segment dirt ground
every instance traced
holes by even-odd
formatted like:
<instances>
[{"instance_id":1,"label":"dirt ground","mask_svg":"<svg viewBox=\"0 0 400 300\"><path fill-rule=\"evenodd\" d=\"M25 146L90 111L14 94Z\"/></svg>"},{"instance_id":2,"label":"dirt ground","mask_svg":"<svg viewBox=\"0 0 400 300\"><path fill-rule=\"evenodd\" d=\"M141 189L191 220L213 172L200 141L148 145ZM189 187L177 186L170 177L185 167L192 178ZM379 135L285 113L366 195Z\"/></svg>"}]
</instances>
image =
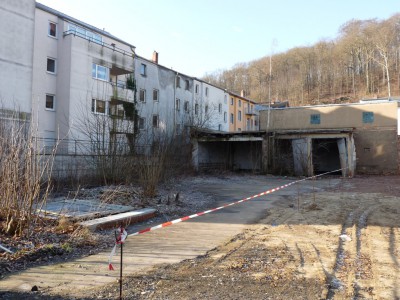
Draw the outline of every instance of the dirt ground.
<instances>
[{"instance_id":1,"label":"dirt ground","mask_svg":"<svg viewBox=\"0 0 400 300\"><path fill-rule=\"evenodd\" d=\"M242 233L219 247L208 252L205 256L173 265L161 266L144 275L135 274L124 279L124 298L129 299L400 299L400 267L399 263L400 245L400 178L395 176L361 177L345 180L327 192L305 194L277 200L259 224L251 225ZM116 299L120 287L116 284L90 293L98 299Z\"/></svg>"},{"instance_id":2,"label":"dirt ground","mask_svg":"<svg viewBox=\"0 0 400 300\"><path fill-rule=\"evenodd\" d=\"M400 176L374 176L344 179L327 191L319 191L289 196L278 196L259 223L248 226L246 230L201 257L184 261L178 264L158 266L146 273L134 274L124 277L123 284L123 299L400 299ZM118 299L120 285L117 283L94 290L88 290L78 299ZM56 297L36 296L32 295L34 299L62 299Z\"/></svg>"}]
</instances>

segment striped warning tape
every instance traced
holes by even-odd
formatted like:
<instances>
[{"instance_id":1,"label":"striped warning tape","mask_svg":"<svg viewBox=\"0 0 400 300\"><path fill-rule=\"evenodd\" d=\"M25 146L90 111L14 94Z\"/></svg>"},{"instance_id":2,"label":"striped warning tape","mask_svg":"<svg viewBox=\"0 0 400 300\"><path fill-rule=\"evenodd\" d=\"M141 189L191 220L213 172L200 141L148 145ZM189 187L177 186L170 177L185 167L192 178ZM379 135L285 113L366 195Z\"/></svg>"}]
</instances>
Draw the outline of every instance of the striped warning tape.
<instances>
[{"instance_id":1,"label":"striped warning tape","mask_svg":"<svg viewBox=\"0 0 400 300\"><path fill-rule=\"evenodd\" d=\"M133 236L141 234L158 229L162 228L185 221L191 219L213 212L220 210L224 208L242 203L259 197L265 195L275 192L288 187L294 184L314 178L319 177L332 173L338 172L344 169L338 169L333 171L332 171L305 178L288 183L263 192L240 200L235 202L225 204L219 207L208 210L187 216L170 221L151 227L144 229L128 235L129 236Z\"/></svg>"}]
</instances>

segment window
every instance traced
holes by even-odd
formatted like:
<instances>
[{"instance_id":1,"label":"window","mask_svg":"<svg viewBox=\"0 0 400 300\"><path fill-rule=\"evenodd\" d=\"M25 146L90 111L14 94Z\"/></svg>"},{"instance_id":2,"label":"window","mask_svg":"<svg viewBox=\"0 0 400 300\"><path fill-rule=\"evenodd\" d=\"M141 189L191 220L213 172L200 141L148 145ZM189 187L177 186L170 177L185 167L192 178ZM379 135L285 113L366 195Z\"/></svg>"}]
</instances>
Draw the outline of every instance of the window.
<instances>
[{"instance_id":1,"label":"window","mask_svg":"<svg viewBox=\"0 0 400 300\"><path fill-rule=\"evenodd\" d=\"M180 99L176 99L176 110L179 111L180 111Z\"/></svg>"},{"instance_id":2,"label":"window","mask_svg":"<svg viewBox=\"0 0 400 300\"><path fill-rule=\"evenodd\" d=\"M238 111L238 121L241 121L242 120L242 116L241 111Z\"/></svg>"},{"instance_id":3,"label":"window","mask_svg":"<svg viewBox=\"0 0 400 300\"><path fill-rule=\"evenodd\" d=\"M208 112L208 108L209 108L207 104L205 107L205 114L209 113Z\"/></svg>"},{"instance_id":4,"label":"window","mask_svg":"<svg viewBox=\"0 0 400 300\"><path fill-rule=\"evenodd\" d=\"M52 73L56 73L56 60L51 58L47 58L47 72Z\"/></svg>"},{"instance_id":5,"label":"window","mask_svg":"<svg viewBox=\"0 0 400 300\"><path fill-rule=\"evenodd\" d=\"M241 128L238 128L239 133L241 130Z\"/></svg>"},{"instance_id":6,"label":"window","mask_svg":"<svg viewBox=\"0 0 400 300\"><path fill-rule=\"evenodd\" d=\"M92 112L98 114L106 114L106 102L102 100L92 99Z\"/></svg>"},{"instance_id":7,"label":"window","mask_svg":"<svg viewBox=\"0 0 400 300\"><path fill-rule=\"evenodd\" d=\"M219 113L221 114L222 112L222 105L223 104L219 103L218 108Z\"/></svg>"},{"instance_id":8,"label":"window","mask_svg":"<svg viewBox=\"0 0 400 300\"><path fill-rule=\"evenodd\" d=\"M198 115L199 105L197 104L195 104L195 115Z\"/></svg>"},{"instance_id":9,"label":"window","mask_svg":"<svg viewBox=\"0 0 400 300\"><path fill-rule=\"evenodd\" d=\"M109 69L106 67L92 63L92 78L94 78L99 80L108 81L109 79Z\"/></svg>"},{"instance_id":10,"label":"window","mask_svg":"<svg viewBox=\"0 0 400 300\"><path fill-rule=\"evenodd\" d=\"M374 113L372 112L363 112L363 117L362 115L363 121L363 123L373 123L374 121Z\"/></svg>"},{"instance_id":11,"label":"window","mask_svg":"<svg viewBox=\"0 0 400 300\"><path fill-rule=\"evenodd\" d=\"M55 110L55 97L54 95L46 94L46 99L45 106L46 110Z\"/></svg>"},{"instance_id":12,"label":"window","mask_svg":"<svg viewBox=\"0 0 400 300\"><path fill-rule=\"evenodd\" d=\"M238 106L241 107L241 100L238 100Z\"/></svg>"},{"instance_id":13,"label":"window","mask_svg":"<svg viewBox=\"0 0 400 300\"><path fill-rule=\"evenodd\" d=\"M226 124L227 120L227 112L224 112L224 121Z\"/></svg>"},{"instance_id":14,"label":"window","mask_svg":"<svg viewBox=\"0 0 400 300\"><path fill-rule=\"evenodd\" d=\"M145 64L141 64L140 70L140 74L143 76L147 76L147 66Z\"/></svg>"},{"instance_id":15,"label":"window","mask_svg":"<svg viewBox=\"0 0 400 300\"><path fill-rule=\"evenodd\" d=\"M189 84L190 86L189 81L189 80L185 80L185 90L189 90Z\"/></svg>"},{"instance_id":16,"label":"window","mask_svg":"<svg viewBox=\"0 0 400 300\"><path fill-rule=\"evenodd\" d=\"M142 130L146 127L145 126L146 119L141 117L139 119L139 129Z\"/></svg>"},{"instance_id":17,"label":"window","mask_svg":"<svg viewBox=\"0 0 400 300\"><path fill-rule=\"evenodd\" d=\"M320 124L320 114L311 114L310 117L310 124Z\"/></svg>"},{"instance_id":18,"label":"window","mask_svg":"<svg viewBox=\"0 0 400 300\"><path fill-rule=\"evenodd\" d=\"M231 99L230 104L233 105L234 105L234 98L232 96Z\"/></svg>"},{"instance_id":19,"label":"window","mask_svg":"<svg viewBox=\"0 0 400 300\"><path fill-rule=\"evenodd\" d=\"M205 96L208 96L209 92L209 90L207 86L205 89Z\"/></svg>"},{"instance_id":20,"label":"window","mask_svg":"<svg viewBox=\"0 0 400 300\"><path fill-rule=\"evenodd\" d=\"M142 102L146 102L146 90L144 89L140 89L139 94L139 100Z\"/></svg>"},{"instance_id":21,"label":"window","mask_svg":"<svg viewBox=\"0 0 400 300\"><path fill-rule=\"evenodd\" d=\"M230 123L233 124L234 124L234 115L232 112L230 115Z\"/></svg>"},{"instance_id":22,"label":"window","mask_svg":"<svg viewBox=\"0 0 400 300\"><path fill-rule=\"evenodd\" d=\"M152 121L153 128L158 128L159 126L159 116L157 115L153 115L153 121L152 119L153 123Z\"/></svg>"},{"instance_id":23,"label":"window","mask_svg":"<svg viewBox=\"0 0 400 300\"><path fill-rule=\"evenodd\" d=\"M218 126L218 130L221 131L222 129L222 125L220 123Z\"/></svg>"},{"instance_id":24,"label":"window","mask_svg":"<svg viewBox=\"0 0 400 300\"><path fill-rule=\"evenodd\" d=\"M186 101L184 103L184 110L187 114L189 111L189 103L190 102Z\"/></svg>"},{"instance_id":25,"label":"window","mask_svg":"<svg viewBox=\"0 0 400 300\"><path fill-rule=\"evenodd\" d=\"M224 95L224 104L227 104L227 95Z\"/></svg>"},{"instance_id":26,"label":"window","mask_svg":"<svg viewBox=\"0 0 400 300\"><path fill-rule=\"evenodd\" d=\"M195 86L195 93L198 94L199 92L199 86L197 83Z\"/></svg>"},{"instance_id":27,"label":"window","mask_svg":"<svg viewBox=\"0 0 400 300\"><path fill-rule=\"evenodd\" d=\"M181 87L180 82L180 78L181 80L180 76L177 76L176 79L176 87L179 88Z\"/></svg>"},{"instance_id":28,"label":"window","mask_svg":"<svg viewBox=\"0 0 400 300\"><path fill-rule=\"evenodd\" d=\"M159 91L157 89L153 89L153 101L159 101Z\"/></svg>"},{"instance_id":29,"label":"window","mask_svg":"<svg viewBox=\"0 0 400 300\"><path fill-rule=\"evenodd\" d=\"M57 24L52 22L49 22L48 33L49 36L53 37L57 37Z\"/></svg>"}]
</instances>

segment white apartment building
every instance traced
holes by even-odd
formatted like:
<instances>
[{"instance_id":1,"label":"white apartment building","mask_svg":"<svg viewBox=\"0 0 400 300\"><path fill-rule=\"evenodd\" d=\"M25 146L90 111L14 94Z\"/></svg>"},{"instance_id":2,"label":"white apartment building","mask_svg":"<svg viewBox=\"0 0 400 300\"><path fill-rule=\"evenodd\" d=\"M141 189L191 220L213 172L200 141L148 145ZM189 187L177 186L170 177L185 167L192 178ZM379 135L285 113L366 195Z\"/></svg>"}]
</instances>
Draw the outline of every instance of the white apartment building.
<instances>
[{"instance_id":1,"label":"white apartment building","mask_svg":"<svg viewBox=\"0 0 400 300\"><path fill-rule=\"evenodd\" d=\"M26 117L29 118L31 111L31 104L33 54L34 28L35 2L31 0L21 0L17 1L11 0L2 0L0 3L0 21L1 25L0 38L1 42L0 51L0 117L7 118L15 111L23 113L22 118Z\"/></svg>"},{"instance_id":2,"label":"white apartment building","mask_svg":"<svg viewBox=\"0 0 400 300\"><path fill-rule=\"evenodd\" d=\"M134 101L134 94L132 90L127 89L127 79L134 71L134 46L119 39L109 33L75 19L41 4L36 3L33 61L32 110L34 121L37 125L38 137L46 138L46 143L52 143L55 139L83 141L79 145L81 151L87 151L83 145L98 142L101 134L113 139L121 135L133 133L133 122L128 120L126 111ZM62 147L63 151L77 151L77 144L67 144Z\"/></svg>"},{"instance_id":3,"label":"white apartment building","mask_svg":"<svg viewBox=\"0 0 400 300\"><path fill-rule=\"evenodd\" d=\"M105 31L32 0L8 1L0 3L0 22L5 29L0 35L8 43L2 43L0 50L0 96L8 109L26 112L35 124L36 135L50 150L57 140L62 141L58 148L59 153L69 154L91 152L101 143L120 142L125 143L128 148L139 143L150 145L157 136L170 137L177 135L187 135L191 126L218 131L229 131L228 112L228 92L201 80L163 66L158 63L158 53L154 51L152 59L146 59L136 54L134 46Z\"/></svg>"}]
</instances>

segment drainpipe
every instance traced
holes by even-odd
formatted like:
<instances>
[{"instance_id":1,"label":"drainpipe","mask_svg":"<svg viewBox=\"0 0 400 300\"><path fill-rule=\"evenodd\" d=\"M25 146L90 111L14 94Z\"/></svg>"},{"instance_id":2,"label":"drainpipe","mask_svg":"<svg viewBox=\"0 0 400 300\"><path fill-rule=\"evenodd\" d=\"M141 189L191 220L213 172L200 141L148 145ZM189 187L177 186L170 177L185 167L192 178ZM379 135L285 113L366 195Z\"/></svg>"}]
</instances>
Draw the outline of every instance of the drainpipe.
<instances>
[{"instance_id":1,"label":"drainpipe","mask_svg":"<svg viewBox=\"0 0 400 300\"><path fill-rule=\"evenodd\" d=\"M174 79L174 92L173 105L174 113L173 111L174 116L173 121L173 135L175 135L176 131L176 85L178 74L178 72L176 72Z\"/></svg>"}]
</instances>

